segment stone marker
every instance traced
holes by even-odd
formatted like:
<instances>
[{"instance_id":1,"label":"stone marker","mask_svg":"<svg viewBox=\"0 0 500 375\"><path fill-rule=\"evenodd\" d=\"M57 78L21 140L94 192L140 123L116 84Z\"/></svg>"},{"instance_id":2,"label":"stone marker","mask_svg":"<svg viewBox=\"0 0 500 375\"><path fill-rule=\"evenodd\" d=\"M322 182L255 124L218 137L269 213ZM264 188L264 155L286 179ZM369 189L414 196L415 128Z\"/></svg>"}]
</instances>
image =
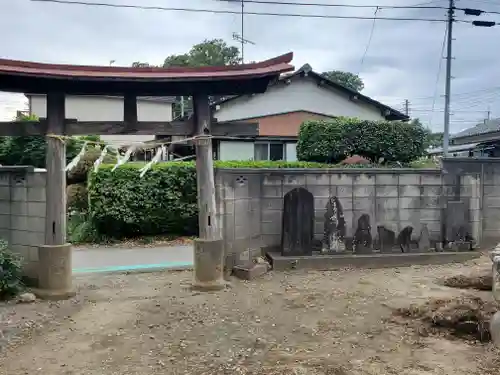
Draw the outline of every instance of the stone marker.
<instances>
[{"instance_id":1,"label":"stone marker","mask_svg":"<svg viewBox=\"0 0 500 375\"><path fill-rule=\"evenodd\" d=\"M447 203L445 219L446 237L446 242L467 242L472 240L468 228L469 227L468 220L468 208L464 201L451 201Z\"/></svg>"},{"instance_id":2,"label":"stone marker","mask_svg":"<svg viewBox=\"0 0 500 375\"><path fill-rule=\"evenodd\" d=\"M342 205L337 197L330 197L326 207L326 211L324 219L324 234L322 246L322 253L333 253L342 252L346 250L345 239L346 230L345 223L345 218L344 218Z\"/></svg>"},{"instance_id":3,"label":"stone marker","mask_svg":"<svg viewBox=\"0 0 500 375\"><path fill-rule=\"evenodd\" d=\"M500 256L496 256L492 259L493 261L492 273L493 281L492 290L494 299L498 302L500 302Z\"/></svg>"},{"instance_id":4,"label":"stone marker","mask_svg":"<svg viewBox=\"0 0 500 375\"><path fill-rule=\"evenodd\" d=\"M358 219L358 223L353 242L354 252L358 254L367 254L372 253L372 241L370 220L370 216L367 214L362 214L360 218Z\"/></svg>"},{"instance_id":5,"label":"stone marker","mask_svg":"<svg viewBox=\"0 0 500 375\"><path fill-rule=\"evenodd\" d=\"M396 243L396 237L395 232L389 229L388 229L382 225L381 225L377 227L377 228L380 250L381 253L391 253L394 251L394 247Z\"/></svg>"},{"instance_id":6,"label":"stone marker","mask_svg":"<svg viewBox=\"0 0 500 375\"><path fill-rule=\"evenodd\" d=\"M493 316L490 321L490 330L492 338L493 343L498 347L500 348L500 310L493 315Z\"/></svg>"},{"instance_id":7,"label":"stone marker","mask_svg":"<svg viewBox=\"0 0 500 375\"><path fill-rule=\"evenodd\" d=\"M431 248L430 236L429 231L427 224L423 223L422 226L420 234L418 241L418 251L421 252L429 252Z\"/></svg>"},{"instance_id":8,"label":"stone marker","mask_svg":"<svg viewBox=\"0 0 500 375\"><path fill-rule=\"evenodd\" d=\"M282 220L281 247L283 256L291 256L312 255L314 230L314 197L306 188L295 188L286 194L284 198L284 204Z\"/></svg>"},{"instance_id":9,"label":"stone marker","mask_svg":"<svg viewBox=\"0 0 500 375\"><path fill-rule=\"evenodd\" d=\"M413 227L409 226L407 226L400 232L397 238L397 243L403 253L407 253L411 251L411 238L413 230Z\"/></svg>"},{"instance_id":10,"label":"stone marker","mask_svg":"<svg viewBox=\"0 0 500 375\"><path fill-rule=\"evenodd\" d=\"M498 302L500 302L500 256L495 256L492 258L493 264L492 269L493 285L492 290L494 299ZM492 318L490 322L490 329L492 340L496 346L500 348L500 311L498 311Z\"/></svg>"}]
</instances>

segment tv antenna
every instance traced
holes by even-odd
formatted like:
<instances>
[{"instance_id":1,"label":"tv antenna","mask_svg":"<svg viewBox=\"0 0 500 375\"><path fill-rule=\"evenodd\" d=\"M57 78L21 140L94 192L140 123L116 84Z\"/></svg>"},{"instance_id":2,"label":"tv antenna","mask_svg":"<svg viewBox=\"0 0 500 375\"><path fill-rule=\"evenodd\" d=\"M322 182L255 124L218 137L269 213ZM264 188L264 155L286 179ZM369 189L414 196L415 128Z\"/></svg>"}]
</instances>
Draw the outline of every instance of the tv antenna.
<instances>
[{"instance_id":1,"label":"tv antenna","mask_svg":"<svg viewBox=\"0 0 500 375\"><path fill-rule=\"evenodd\" d=\"M241 2L241 29L240 34L233 32L232 36L234 41L235 40L241 43L241 55L242 63L244 63L244 45L246 44L250 44L254 45L256 44L252 41L244 38L244 0L233 0L231 1L237 2L237 1Z\"/></svg>"}]
</instances>

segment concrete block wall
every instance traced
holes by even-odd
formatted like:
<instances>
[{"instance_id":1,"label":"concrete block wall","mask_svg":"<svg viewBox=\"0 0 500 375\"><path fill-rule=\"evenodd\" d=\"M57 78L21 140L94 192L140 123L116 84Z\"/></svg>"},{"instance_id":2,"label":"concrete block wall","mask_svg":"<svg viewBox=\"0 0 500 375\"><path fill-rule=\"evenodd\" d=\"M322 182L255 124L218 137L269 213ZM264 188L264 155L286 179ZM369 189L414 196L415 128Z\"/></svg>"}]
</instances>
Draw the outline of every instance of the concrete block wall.
<instances>
[{"instance_id":1,"label":"concrete block wall","mask_svg":"<svg viewBox=\"0 0 500 375\"><path fill-rule=\"evenodd\" d=\"M441 237L441 219L445 197L450 187L444 185L440 170L388 169L337 169L333 170L317 169L221 169L216 171L216 185L224 194L220 195L223 202L219 204L221 215L221 223L226 241L226 250L233 264L245 262L260 252L262 248L276 247L280 245L283 207L283 199L286 193L297 187L304 187L313 194L315 206L315 238L320 241L323 236L324 217L329 196L337 196L342 204L346 221L347 237L353 237L356 230L359 217L363 214L369 214L373 239L377 236L377 225L383 225L397 233L407 226L412 226L414 236L418 236L423 224L427 225L431 235L436 241ZM468 178L468 193L478 193L477 182ZM470 203L479 204L477 198Z\"/></svg>"},{"instance_id":2,"label":"concrete block wall","mask_svg":"<svg viewBox=\"0 0 500 375\"><path fill-rule=\"evenodd\" d=\"M500 158L450 158L443 161L443 177L451 187L449 193L453 195L455 199L468 200L470 217L469 219L473 236L479 243L484 248L497 244L500 240Z\"/></svg>"},{"instance_id":3,"label":"concrete block wall","mask_svg":"<svg viewBox=\"0 0 500 375\"><path fill-rule=\"evenodd\" d=\"M38 246L45 243L44 233L45 229L45 192L46 174L44 170L40 170L29 167L21 166L17 167L0 167L0 237L8 241L10 249L23 256L25 267L25 275L32 278L37 278Z\"/></svg>"}]
</instances>

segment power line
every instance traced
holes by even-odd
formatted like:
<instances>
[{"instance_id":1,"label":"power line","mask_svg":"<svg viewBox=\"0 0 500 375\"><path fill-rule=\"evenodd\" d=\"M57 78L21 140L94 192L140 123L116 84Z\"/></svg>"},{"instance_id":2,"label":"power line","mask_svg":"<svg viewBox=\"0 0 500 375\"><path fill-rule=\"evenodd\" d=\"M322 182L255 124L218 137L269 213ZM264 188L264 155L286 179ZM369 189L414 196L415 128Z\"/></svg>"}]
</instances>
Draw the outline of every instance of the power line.
<instances>
[{"instance_id":1,"label":"power line","mask_svg":"<svg viewBox=\"0 0 500 375\"><path fill-rule=\"evenodd\" d=\"M444 56L443 57L448 31L448 24L445 29L444 37L443 40L440 53L439 58L438 70L436 79L435 88L432 104L432 108L431 112L434 112L436 103L437 97L438 88L440 75L441 75L442 63ZM431 115L431 118L429 122L429 126L431 126L433 117Z\"/></svg>"},{"instance_id":2,"label":"power line","mask_svg":"<svg viewBox=\"0 0 500 375\"><path fill-rule=\"evenodd\" d=\"M416 5L410 6L384 5L366 5L344 4L315 3L293 2L284 1L260 0L216 0L222 2L229 2L227 3L239 2L260 4L271 5L278 5L301 6L324 7L335 7L358 8L367 8L390 9L441 9L445 10L448 8L444 6L420 6Z\"/></svg>"},{"instance_id":3,"label":"power line","mask_svg":"<svg viewBox=\"0 0 500 375\"><path fill-rule=\"evenodd\" d=\"M33 2L53 3L69 5L76 5L102 7L115 8L123 8L147 10L175 11L220 14L236 14L241 15L241 12L228 10L220 10L193 8L164 7L158 6L149 6L126 4L116 4L96 2L61 0L29 0ZM445 19L424 18L380 17L348 16L313 14L285 13L261 12L245 12L246 15L267 16L292 17L326 19L337 19L378 20L401 21L412 21L435 22L446 22ZM472 21L458 20L455 22L472 23Z\"/></svg>"},{"instance_id":4,"label":"power line","mask_svg":"<svg viewBox=\"0 0 500 375\"><path fill-rule=\"evenodd\" d=\"M374 32L376 21L376 19L374 18L372 24L368 40L365 50L362 56L358 72L358 74L361 72L364 62L365 59L371 44L372 39ZM379 8L377 7L374 12L374 16L375 18L379 10Z\"/></svg>"},{"instance_id":5,"label":"power line","mask_svg":"<svg viewBox=\"0 0 500 375\"><path fill-rule=\"evenodd\" d=\"M495 86L497 87L493 87L463 92L457 93L450 95L454 98L459 97L460 100L468 100L485 95L491 94L492 91L500 91L500 86ZM434 96L424 96L420 97L416 97L410 98L412 102L415 101L425 101L434 99ZM395 103L396 102L400 103L400 101L405 99L399 97L385 97L387 102L391 101ZM416 106L424 106L427 104L419 104ZM477 93L484 93L484 94L477 95ZM468 96L464 98L461 96Z\"/></svg>"}]
</instances>

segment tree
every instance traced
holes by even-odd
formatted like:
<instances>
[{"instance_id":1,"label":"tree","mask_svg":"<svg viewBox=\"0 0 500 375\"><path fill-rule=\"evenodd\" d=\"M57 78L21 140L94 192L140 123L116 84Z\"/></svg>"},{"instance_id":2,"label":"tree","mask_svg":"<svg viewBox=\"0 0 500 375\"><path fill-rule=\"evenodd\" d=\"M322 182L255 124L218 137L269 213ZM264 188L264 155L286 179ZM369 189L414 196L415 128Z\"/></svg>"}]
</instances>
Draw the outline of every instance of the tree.
<instances>
[{"instance_id":1,"label":"tree","mask_svg":"<svg viewBox=\"0 0 500 375\"><path fill-rule=\"evenodd\" d=\"M441 132L432 133L430 130L427 136L426 147L426 148L431 147L442 147L443 145L443 138L444 134L445 133Z\"/></svg>"},{"instance_id":2,"label":"tree","mask_svg":"<svg viewBox=\"0 0 500 375\"><path fill-rule=\"evenodd\" d=\"M424 128L421 122L418 118L410 120L410 123L421 127L424 129L426 135L425 144L425 149L429 148L430 147L442 147L443 143L443 139L444 133L442 132L432 132L432 130L428 128Z\"/></svg>"},{"instance_id":3,"label":"tree","mask_svg":"<svg viewBox=\"0 0 500 375\"><path fill-rule=\"evenodd\" d=\"M215 39L209 40L207 39L202 42L195 45L187 53L178 55L171 55L166 58L163 65L165 67L178 66L191 67L212 66L235 65L241 62L240 52L238 48L234 46L229 46L223 39Z\"/></svg>"},{"instance_id":4,"label":"tree","mask_svg":"<svg viewBox=\"0 0 500 375\"><path fill-rule=\"evenodd\" d=\"M229 46L226 42L221 39L214 39L210 40L206 40L193 46L186 54L171 55L166 58L163 65L165 67L195 67L212 66L235 65L241 62L240 52L238 48L233 46ZM191 98L184 98L184 112L187 113L192 110L192 102ZM178 98L174 104L174 114L177 116L181 114L181 109L180 98ZM220 99L220 97L209 97L212 102Z\"/></svg>"},{"instance_id":5,"label":"tree","mask_svg":"<svg viewBox=\"0 0 500 375\"><path fill-rule=\"evenodd\" d=\"M5 165L31 165L40 168L45 167L46 147L46 136L34 135L32 136L16 136L0 137L0 164ZM71 138L66 143L66 161L69 162L79 153L85 141L97 142L101 137L94 135L84 136ZM16 121L38 121L37 115L27 115L20 113L16 117Z\"/></svg>"},{"instance_id":6,"label":"tree","mask_svg":"<svg viewBox=\"0 0 500 375\"><path fill-rule=\"evenodd\" d=\"M362 80L358 75L353 73L335 70L324 72L321 74L326 78L336 82L343 86L358 92L360 92L364 89L364 84Z\"/></svg>"}]
</instances>

